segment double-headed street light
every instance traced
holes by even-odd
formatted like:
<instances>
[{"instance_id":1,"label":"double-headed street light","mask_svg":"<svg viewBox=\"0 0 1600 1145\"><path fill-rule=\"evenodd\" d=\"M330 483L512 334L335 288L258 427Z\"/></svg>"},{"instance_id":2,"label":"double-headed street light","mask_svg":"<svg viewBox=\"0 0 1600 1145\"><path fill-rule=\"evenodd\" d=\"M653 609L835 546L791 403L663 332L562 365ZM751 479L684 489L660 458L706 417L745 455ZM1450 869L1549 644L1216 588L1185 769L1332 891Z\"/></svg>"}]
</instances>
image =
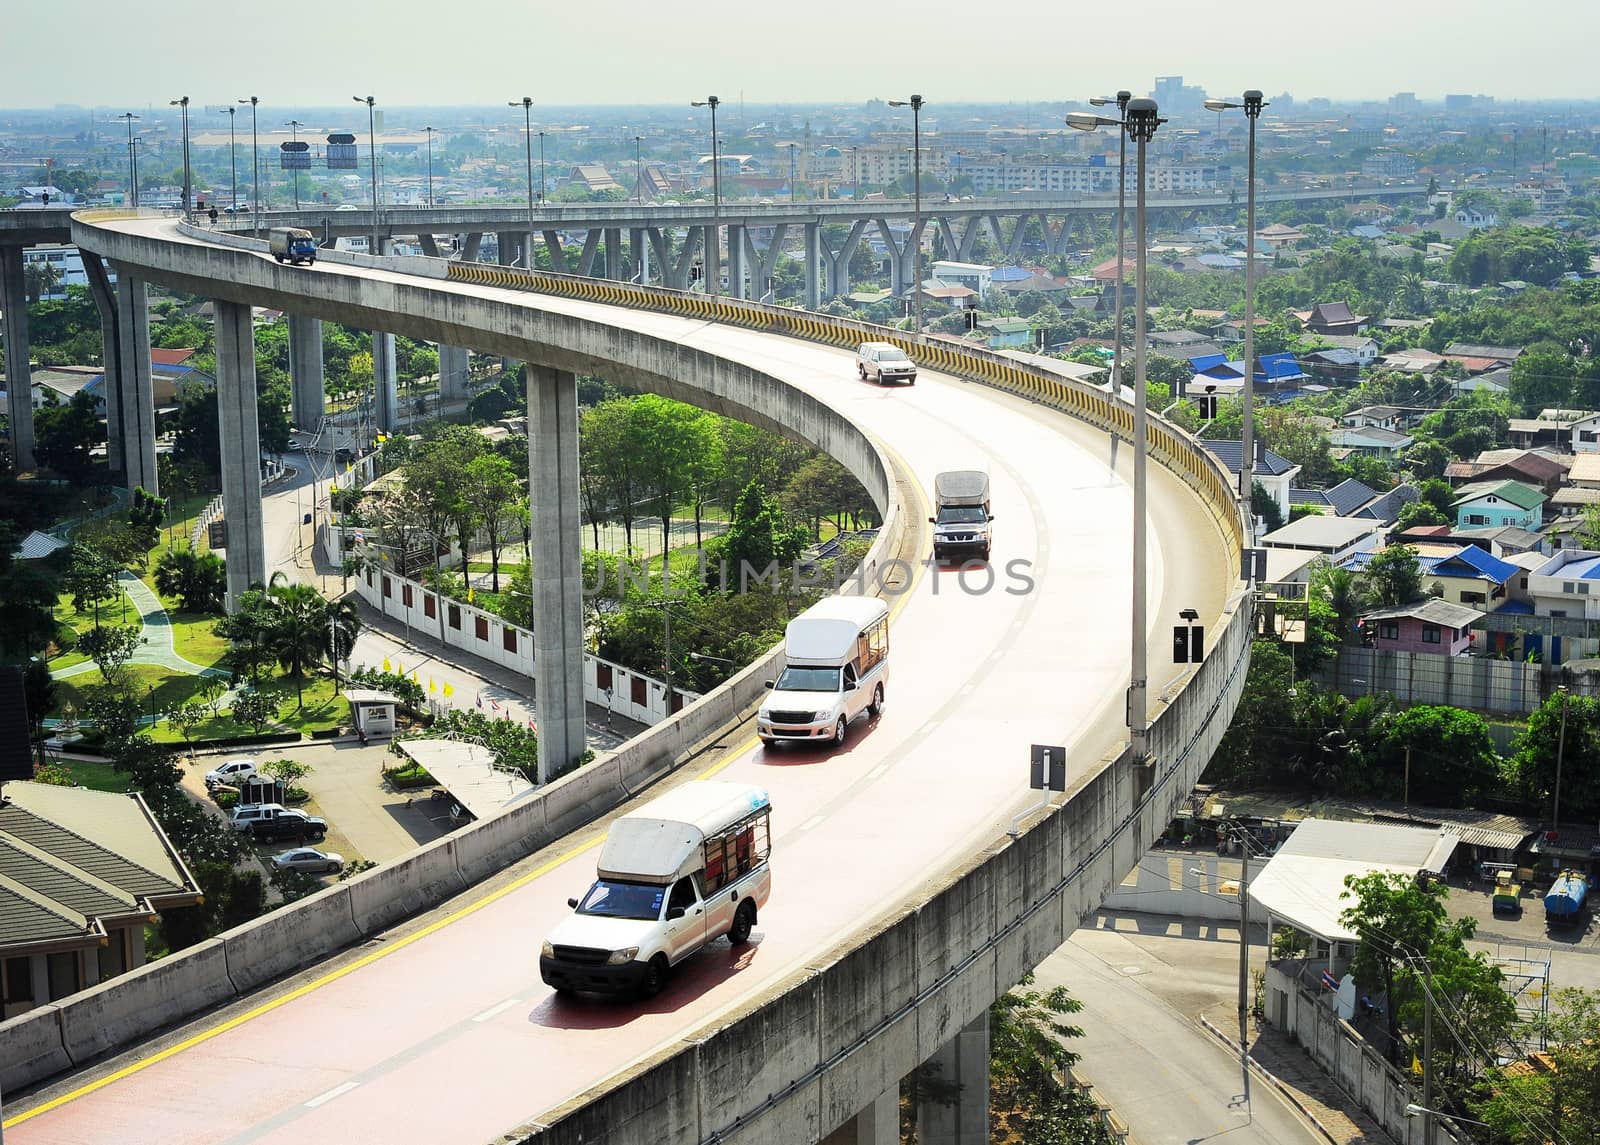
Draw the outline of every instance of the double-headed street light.
<instances>
[{"instance_id":1,"label":"double-headed street light","mask_svg":"<svg viewBox=\"0 0 1600 1145\"><path fill-rule=\"evenodd\" d=\"M369 161L372 202L372 234L370 254L377 255L381 253L381 239L379 231L379 212L376 170L375 117L375 96L352 96L355 102L366 105L369 112Z\"/></svg>"},{"instance_id":2,"label":"double-headed street light","mask_svg":"<svg viewBox=\"0 0 1600 1145\"><path fill-rule=\"evenodd\" d=\"M253 190L252 231L259 231L259 215L262 208L262 201L261 197L258 140L258 96L238 99L239 104L249 104L252 109L252 154Z\"/></svg>"},{"instance_id":3,"label":"double-headed street light","mask_svg":"<svg viewBox=\"0 0 1600 1145\"><path fill-rule=\"evenodd\" d=\"M1207 99L1204 105L1207 110L1219 113L1231 109L1243 109L1248 121L1246 271L1245 318L1245 354L1242 399L1241 456L1239 495L1254 543L1254 513L1252 505L1254 482L1253 382L1256 365L1254 350L1255 312L1255 190L1256 124L1266 103L1260 90L1248 90L1238 102L1219 98Z\"/></svg>"},{"instance_id":4,"label":"double-headed street light","mask_svg":"<svg viewBox=\"0 0 1600 1145\"><path fill-rule=\"evenodd\" d=\"M177 99L169 101L169 106L180 106L182 127L183 196L183 213L186 221L190 221L192 204L191 195L191 177L188 116L189 97L185 95Z\"/></svg>"},{"instance_id":5,"label":"double-headed street light","mask_svg":"<svg viewBox=\"0 0 1600 1145\"><path fill-rule=\"evenodd\" d=\"M925 102L921 94L913 94L908 101L892 100L888 101L890 107L898 108L909 106L913 109L914 132L913 154L914 158L914 221L910 239L913 246L913 298L916 332L920 338L923 328L920 245L922 225L920 201L920 111Z\"/></svg>"},{"instance_id":6,"label":"double-headed street light","mask_svg":"<svg viewBox=\"0 0 1600 1145\"><path fill-rule=\"evenodd\" d=\"M431 126L425 126L424 130L427 136L428 189L428 204L431 210L434 206L434 183L432 149L432 136L436 129Z\"/></svg>"},{"instance_id":7,"label":"double-headed street light","mask_svg":"<svg viewBox=\"0 0 1600 1145\"><path fill-rule=\"evenodd\" d=\"M297 165L294 169L294 206L297 212L300 207L299 193L300 169ZM298 128L306 125L296 119L292 119L283 125L291 127L291 141L298 144Z\"/></svg>"},{"instance_id":8,"label":"double-headed street light","mask_svg":"<svg viewBox=\"0 0 1600 1145\"><path fill-rule=\"evenodd\" d=\"M713 221L712 230L706 253L707 272L706 281L708 293L714 297L719 293L720 281L721 228L720 215L720 155L716 124L716 110L720 102L718 96L712 95L703 100L690 102L691 107L706 107L710 108L711 128L713 192Z\"/></svg>"},{"instance_id":9,"label":"double-headed street light","mask_svg":"<svg viewBox=\"0 0 1600 1145\"><path fill-rule=\"evenodd\" d=\"M132 128L132 123L142 118L134 113L124 113L114 118L123 120L127 128L129 163L129 203L135 210L138 206L137 178L134 139Z\"/></svg>"},{"instance_id":10,"label":"double-headed street light","mask_svg":"<svg viewBox=\"0 0 1600 1145\"><path fill-rule=\"evenodd\" d=\"M235 146L235 120L237 107L229 105L225 109L230 119L229 129L230 133L230 176L232 203L232 213L237 214L238 206L237 181L238 183Z\"/></svg>"},{"instance_id":11,"label":"double-headed street light","mask_svg":"<svg viewBox=\"0 0 1600 1145\"><path fill-rule=\"evenodd\" d=\"M1125 243L1125 192L1127 149L1127 132L1119 132L1119 146L1116 271L1117 285L1114 314L1115 330L1114 354L1112 369L1112 392L1120 395L1122 383L1122 354L1124 338L1124 310L1125 276L1124 265ZM1115 104L1121 116L1126 116L1127 107L1132 97L1128 90L1119 90L1114 97L1095 97L1088 100L1092 106L1103 107Z\"/></svg>"},{"instance_id":12,"label":"double-headed street light","mask_svg":"<svg viewBox=\"0 0 1600 1145\"><path fill-rule=\"evenodd\" d=\"M635 198L636 202L642 204L643 200L642 165L642 148L643 136L638 134L634 138L636 154L636 193Z\"/></svg>"},{"instance_id":13,"label":"double-headed street light","mask_svg":"<svg viewBox=\"0 0 1600 1145\"><path fill-rule=\"evenodd\" d=\"M1147 755L1147 508L1146 485L1147 449L1146 368L1146 148L1161 122L1156 101L1150 99L1130 99L1120 120L1087 113L1069 113L1065 122L1074 129L1090 131L1106 125L1121 129L1136 145L1136 195L1135 346L1133 502L1132 637L1130 684L1127 696L1127 716L1134 764L1143 764Z\"/></svg>"},{"instance_id":14,"label":"double-headed street light","mask_svg":"<svg viewBox=\"0 0 1600 1145\"><path fill-rule=\"evenodd\" d=\"M533 271L531 244L534 206L532 168L532 151L531 110L532 102L531 97L525 96L519 100L507 102L509 107L521 106L525 113L525 141L527 204L529 229L528 249L524 255L527 271Z\"/></svg>"}]
</instances>

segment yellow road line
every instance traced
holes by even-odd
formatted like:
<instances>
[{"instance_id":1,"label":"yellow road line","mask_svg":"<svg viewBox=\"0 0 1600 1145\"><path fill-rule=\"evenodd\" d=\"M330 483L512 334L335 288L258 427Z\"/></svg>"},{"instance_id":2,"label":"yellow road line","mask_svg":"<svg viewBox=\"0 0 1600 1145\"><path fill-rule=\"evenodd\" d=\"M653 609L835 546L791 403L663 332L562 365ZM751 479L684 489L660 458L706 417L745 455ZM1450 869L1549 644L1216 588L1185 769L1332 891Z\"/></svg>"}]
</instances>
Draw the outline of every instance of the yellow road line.
<instances>
[{"instance_id":1,"label":"yellow road line","mask_svg":"<svg viewBox=\"0 0 1600 1145\"><path fill-rule=\"evenodd\" d=\"M390 942L350 963L159 1052L42 1104L3 1122L0 1128L9 1129L91 1093L210 1040L392 954L478 911L599 845L604 840L602 835L559 855L510 883L409 935Z\"/></svg>"},{"instance_id":2,"label":"yellow road line","mask_svg":"<svg viewBox=\"0 0 1600 1145\"><path fill-rule=\"evenodd\" d=\"M0 1123L0 1129L9 1129L94 1092L221 1035L411 945L493 903L604 842L602 835L555 857L512 882L409 935L393 941L337 969L158 1052ZM698 774L702 779L714 776L745 756L758 742L754 735L726 753L725 758ZM910 585L889 606L890 617L895 617L906 606L926 567L913 559ZM926 503L910 469L899 455L882 446L892 457L895 466L906 474L919 516ZM907 519L907 527L912 528L916 515Z\"/></svg>"}]
</instances>

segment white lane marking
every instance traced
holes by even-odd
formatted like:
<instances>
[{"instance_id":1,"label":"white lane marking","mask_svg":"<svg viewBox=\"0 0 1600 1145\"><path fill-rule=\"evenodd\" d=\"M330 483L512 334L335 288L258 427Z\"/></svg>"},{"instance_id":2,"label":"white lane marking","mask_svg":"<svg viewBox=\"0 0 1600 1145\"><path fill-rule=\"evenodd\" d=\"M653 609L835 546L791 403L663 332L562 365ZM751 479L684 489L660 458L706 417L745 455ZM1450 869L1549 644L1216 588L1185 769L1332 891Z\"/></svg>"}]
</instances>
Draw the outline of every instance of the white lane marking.
<instances>
[{"instance_id":1,"label":"white lane marking","mask_svg":"<svg viewBox=\"0 0 1600 1145\"><path fill-rule=\"evenodd\" d=\"M888 768L888 764L881 764L868 771L864 777L868 780L874 780L886 772Z\"/></svg>"},{"instance_id":2,"label":"white lane marking","mask_svg":"<svg viewBox=\"0 0 1600 1145\"><path fill-rule=\"evenodd\" d=\"M360 1083L351 1081L344 1083L304 1103L306 1108L315 1108L344 1094L358 1087Z\"/></svg>"},{"instance_id":3,"label":"white lane marking","mask_svg":"<svg viewBox=\"0 0 1600 1145\"><path fill-rule=\"evenodd\" d=\"M810 818L801 824L798 829L800 831L807 831L822 823L825 817L821 813Z\"/></svg>"},{"instance_id":4,"label":"white lane marking","mask_svg":"<svg viewBox=\"0 0 1600 1145\"><path fill-rule=\"evenodd\" d=\"M511 998L473 1017L471 1021L479 1023L485 1022L519 1004L521 1000L517 998Z\"/></svg>"}]
</instances>

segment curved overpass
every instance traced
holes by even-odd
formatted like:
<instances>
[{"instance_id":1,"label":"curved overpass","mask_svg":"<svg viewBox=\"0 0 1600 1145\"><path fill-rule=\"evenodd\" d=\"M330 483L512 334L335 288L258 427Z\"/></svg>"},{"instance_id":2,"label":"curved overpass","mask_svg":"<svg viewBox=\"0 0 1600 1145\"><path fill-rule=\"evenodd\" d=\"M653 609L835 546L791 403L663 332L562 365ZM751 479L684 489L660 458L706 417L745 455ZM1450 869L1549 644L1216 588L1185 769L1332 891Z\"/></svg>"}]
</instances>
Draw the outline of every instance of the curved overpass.
<instances>
[{"instance_id":1,"label":"curved overpass","mask_svg":"<svg viewBox=\"0 0 1600 1145\"><path fill-rule=\"evenodd\" d=\"M994 564L1023 561L1032 591L965 592L956 573L917 565L887 579L895 588L890 705L835 754L765 753L735 734L707 756L712 771L767 786L775 804L775 893L751 949L716 947L691 962L655 1002L614 1007L556 1001L538 982L536 947L585 878L599 829L562 834L670 766L722 714L759 695L763 663L618 755L553 783L533 813L491 820L219 940L69 1001L29 1029L56 1030L77 1063L141 1021L128 998L170 1018L239 994L340 945L376 940L8 1107L12 1142L396 1140L814 1140L864 1108L1037 963L1134 863L1197 777L1236 703L1248 651L1248 612L1230 609L1239 536L1225 477L1180 434L1153 429L1151 635L1156 646L1180 607L1198 607L1212 634L1207 663L1167 705L1156 700L1176 670L1153 673L1150 766L1124 756L1129 492L1121 474L1108 469L1106 428L1126 434L1129 414L1097 391L1049 380L987 356L919 349L928 369L914 390L880 390L856 381L845 346L859 331L814 316L605 284L427 264L424 277L379 259L280 268L256 251L205 244L163 219L75 223L76 241L147 277L227 301L268 305L569 368L592 369L778 429L827 449L860 476L887 516L875 561L926 554L917 525L933 472L958 465L990 468L1000 526ZM1004 828L1034 801L1025 784L1028 743L1068 746L1072 797L1010 840ZM531 858L431 915L388 929L400 917L542 846Z\"/></svg>"}]
</instances>

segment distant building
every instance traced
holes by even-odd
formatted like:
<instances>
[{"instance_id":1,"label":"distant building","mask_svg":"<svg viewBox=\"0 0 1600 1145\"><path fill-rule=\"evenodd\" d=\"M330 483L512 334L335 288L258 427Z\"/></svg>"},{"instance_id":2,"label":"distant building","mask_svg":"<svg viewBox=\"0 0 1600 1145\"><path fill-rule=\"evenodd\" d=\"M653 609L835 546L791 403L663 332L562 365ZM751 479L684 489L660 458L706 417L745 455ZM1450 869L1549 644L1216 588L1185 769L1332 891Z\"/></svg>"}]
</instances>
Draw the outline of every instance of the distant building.
<instances>
[{"instance_id":1,"label":"distant building","mask_svg":"<svg viewBox=\"0 0 1600 1145\"><path fill-rule=\"evenodd\" d=\"M967 263L945 260L938 260L931 265L931 275L947 285L963 286L980 296L986 296L992 288L994 267L988 265Z\"/></svg>"},{"instance_id":2,"label":"distant building","mask_svg":"<svg viewBox=\"0 0 1600 1145\"><path fill-rule=\"evenodd\" d=\"M1536 532L1542 522L1544 504L1547 499L1544 493L1518 481L1506 480L1471 484L1461 488L1453 505L1457 515L1457 528L1511 526Z\"/></svg>"},{"instance_id":3,"label":"distant building","mask_svg":"<svg viewBox=\"0 0 1600 1145\"><path fill-rule=\"evenodd\" d=\"M1381 650L1458 656L1469 652L1472 641L1471 628L1481 615L1477 610L1430 597L1410 604L1371 611L1362 616L1363 626L1374 634L1374 647Z\"/></svg>"}]
</instances>

